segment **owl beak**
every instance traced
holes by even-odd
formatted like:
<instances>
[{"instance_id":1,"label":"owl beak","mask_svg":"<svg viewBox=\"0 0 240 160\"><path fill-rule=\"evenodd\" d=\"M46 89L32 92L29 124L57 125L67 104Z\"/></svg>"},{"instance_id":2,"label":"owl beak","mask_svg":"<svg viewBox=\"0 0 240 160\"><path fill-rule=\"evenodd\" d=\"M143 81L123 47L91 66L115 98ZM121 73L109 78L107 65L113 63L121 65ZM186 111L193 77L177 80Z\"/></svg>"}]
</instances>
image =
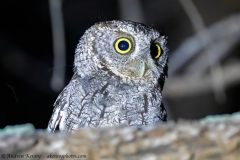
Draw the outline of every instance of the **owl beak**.
<instances>
[{"instance_id":1,"label":"owl beak","mask_svg":"<svg viewBox=\"0 0 240 160\"><path fill-rule=\"evenodd\" d=\"M134 73L136 75L140 77L143 77L146 72L146 63L142 61L136 60L132 61L128 66L128 69Z\"/></svg>"},{"instance_id":2,"label":"owl beak","mask_svg":"<svg viewBox=\"0 0 240 160\"><path fill-rule=\"evenodd\" d=\"M139 65L139 67L138 71L139 69L138 73L140 77L144 76L146 68L146 66L145 62L141 62Z\"/></svg>"}]
</instances>

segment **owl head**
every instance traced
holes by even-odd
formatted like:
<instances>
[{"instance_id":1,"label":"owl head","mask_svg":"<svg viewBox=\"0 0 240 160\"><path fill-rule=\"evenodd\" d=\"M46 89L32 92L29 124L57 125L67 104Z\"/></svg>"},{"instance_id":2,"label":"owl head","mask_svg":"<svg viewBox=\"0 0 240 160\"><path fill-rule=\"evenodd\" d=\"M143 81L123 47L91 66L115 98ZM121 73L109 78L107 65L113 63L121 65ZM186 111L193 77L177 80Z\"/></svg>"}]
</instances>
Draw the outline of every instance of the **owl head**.
<instances>
[{"instance_id":1,"label":"owl head","mask_svg":"<svg viewBox=\"0 0 240 160\"><path fill-rule=\"evenodd\" d=\"M121 21L113 20L115 21L100 22L94 25L87 30L80 40L76 50L74 63L75 69L75 74L82 76L89 76L101 72L107 72L119 77L124 81L135 81L152 84L154 85L163 83L166 75L167 69L168 50L166 44L166 38L163 36L156 30L151 27L138 23L130 21Z\"/></svg>"}]
</instances>

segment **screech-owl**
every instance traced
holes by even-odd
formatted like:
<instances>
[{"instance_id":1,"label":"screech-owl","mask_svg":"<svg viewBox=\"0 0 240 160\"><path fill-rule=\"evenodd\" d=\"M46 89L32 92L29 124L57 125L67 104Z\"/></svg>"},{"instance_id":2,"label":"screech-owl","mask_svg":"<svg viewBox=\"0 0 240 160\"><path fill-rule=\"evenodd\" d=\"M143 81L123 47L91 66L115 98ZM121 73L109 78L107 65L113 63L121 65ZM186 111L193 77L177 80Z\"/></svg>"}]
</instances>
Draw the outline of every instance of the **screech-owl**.
<instances>
[{"instance_id":1,"label":"screech-owl","mask_svg":"<svg viewBox=\"0 0 240 160\"><path fill-rule=\"evenodd\" d=\"M166 37L162 35L156 30L143 24L130 21L119 21L115 20L113 21L99 22L88 29L81 38L75 52L74 67L74 74L70 82L59 95L54 105L53 114L48 125L48 130L53 132L59 124L59 130L66 132L85 127L103 127L119 125L133 125L142 126L156 123L167 120L167 114L162 102L162 90L167 72L168 50L166 44Z\"/></svg>"}]
</instances>

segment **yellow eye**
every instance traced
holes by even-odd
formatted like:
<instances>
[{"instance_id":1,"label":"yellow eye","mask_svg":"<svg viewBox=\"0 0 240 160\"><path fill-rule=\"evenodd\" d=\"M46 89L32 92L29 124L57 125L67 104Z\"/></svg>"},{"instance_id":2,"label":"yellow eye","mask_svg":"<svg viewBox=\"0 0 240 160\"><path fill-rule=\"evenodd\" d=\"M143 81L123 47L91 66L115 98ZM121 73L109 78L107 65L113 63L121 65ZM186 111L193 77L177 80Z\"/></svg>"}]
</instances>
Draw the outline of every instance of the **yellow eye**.
<instances>
[{"instance_id":1,"label":"yellow eye","mask_svg":"<svg viewBox=\"0 0 240 160\"><path fill-rule=\"evenodd\" d=\"M151 52L151 54L152 58L156 59L160 57L161 55L161 48L159 44L157 43L152 43L150 48Z\"/></svg>"},{"instance_id":2,"label":"yellow eye","mask_svg":"<svg viewBox=\"0 0 240 160\"><path fill-rule=\"evenodd\" d=\"M115 42L114 46L116 51L121 54L125 54L130 52L132 48L132 44L130 40L126 38L120 38Z\"/></svg>"}]
</instances>

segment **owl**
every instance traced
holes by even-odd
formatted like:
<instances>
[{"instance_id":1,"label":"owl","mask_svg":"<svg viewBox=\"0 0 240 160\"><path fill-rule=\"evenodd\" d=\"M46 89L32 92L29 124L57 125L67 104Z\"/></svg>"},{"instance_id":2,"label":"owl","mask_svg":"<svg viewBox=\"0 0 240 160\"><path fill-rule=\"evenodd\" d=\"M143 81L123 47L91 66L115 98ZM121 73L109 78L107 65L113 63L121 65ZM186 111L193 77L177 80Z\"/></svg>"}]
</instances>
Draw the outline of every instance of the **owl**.
<instances>
[{"instance_id":1,"label":"owl","mask_svg":"<svg viewBox=\"0 0 240 160\"><path fill-rule=\"evenodd\" d=\"M74 65L74 74L69 84L62 91L54 104L55 107L51 118L48 125L48 131L54 132L57 127L63 132L70 132L77 129L87 127L93 128L98 127L105 127L121 125L138 126L143 126L151 124L155 124L167 120L167 114L162 102L162 91L167 71L168 51L166 38L153 28L140 23L129 21L121 21L115 20L113 21L99 22L89 28L80 39L75 52Z\"/></svg>"}]
</instances>

